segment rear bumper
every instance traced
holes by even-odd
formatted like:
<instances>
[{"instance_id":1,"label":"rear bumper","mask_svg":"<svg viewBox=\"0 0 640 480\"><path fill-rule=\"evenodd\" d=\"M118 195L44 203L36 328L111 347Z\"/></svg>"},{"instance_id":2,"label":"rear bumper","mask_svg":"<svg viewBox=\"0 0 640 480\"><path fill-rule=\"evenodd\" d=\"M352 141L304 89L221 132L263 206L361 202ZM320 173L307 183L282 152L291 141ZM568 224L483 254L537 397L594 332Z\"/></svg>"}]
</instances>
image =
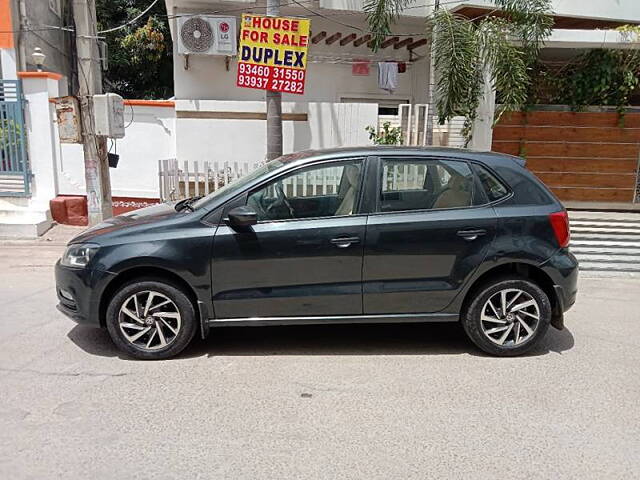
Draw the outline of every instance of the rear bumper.
<instances>
[{"instance_id":1,"label":"rear bumper","mask_svg":"<svg viewBox=\"0 0 640 480\"><path fill-rule=\"evenodd\" d=\"M552 320L552 325L558 329L562 329L564 325L564 312L568 311L575 303L577 295L578 273L578 261L572 253L567 249L562 249L544 263L541 267L553 281L553 286L556 296Z\"/></svg>"},{"instance_id":2,"label":"rear bumper","mask_svg":"<svg viewBox=\"0 0 640 480\"><path fill-rule=\"evenodd\" d=\"M100 299L108 283L114 278L115 274L98 270L73 268L62 266L58 260L55 267L56 291L59 301L57 309L73 320L78 323L95 326L100 326Z\"/></svg>"}]
</instances>

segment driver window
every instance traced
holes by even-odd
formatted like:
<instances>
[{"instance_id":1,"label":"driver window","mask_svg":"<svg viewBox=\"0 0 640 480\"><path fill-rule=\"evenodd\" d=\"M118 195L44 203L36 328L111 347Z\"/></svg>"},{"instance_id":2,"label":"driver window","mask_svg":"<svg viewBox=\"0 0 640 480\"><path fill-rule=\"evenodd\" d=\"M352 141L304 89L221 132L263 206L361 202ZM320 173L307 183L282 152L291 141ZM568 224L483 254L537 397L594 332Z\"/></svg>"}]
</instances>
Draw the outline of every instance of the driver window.
<instances>
[{"instance_id":1,"label":"driver window","mask_svg":"<svg viewBox=\"0 0 640 480\"><path fill-rule=\"evenodd\" d=\"M361 181L363 166L362 159L313 166L298 170L282 177L253 192L248 196L247 205L257 212L258 221L266 221L351 215L356 211Z\"/></svg>"}]
</instances>

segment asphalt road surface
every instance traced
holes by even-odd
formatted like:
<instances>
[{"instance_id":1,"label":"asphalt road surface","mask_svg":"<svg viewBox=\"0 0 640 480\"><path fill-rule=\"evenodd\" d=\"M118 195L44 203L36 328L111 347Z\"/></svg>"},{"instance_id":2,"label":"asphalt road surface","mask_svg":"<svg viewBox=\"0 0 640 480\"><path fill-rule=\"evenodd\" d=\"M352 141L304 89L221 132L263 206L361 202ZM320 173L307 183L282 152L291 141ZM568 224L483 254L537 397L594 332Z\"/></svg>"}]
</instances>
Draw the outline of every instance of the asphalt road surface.
<instances>
[{"instance_id":1,"label":"asphalt road surface","mask_svg":"<svg viewBox=\"0 0 640 480\"><path fill-rule=\"evenodd\" d=\"M431 325L240 328L214 330L208 341L197 341L177 359L155 362L134 361L118 354L104 331L78 326L57 312L52 265L63 249L63 236L48 241L3 243L0 248L0 479L88 478L265 479L461 479L561 479L640 478L640 280L582 277L577 305L567 314L567 330L550 330L541 348L525 358L501 359L483 355L466 340L459 325Z\"/></svg>"}]
</instances>

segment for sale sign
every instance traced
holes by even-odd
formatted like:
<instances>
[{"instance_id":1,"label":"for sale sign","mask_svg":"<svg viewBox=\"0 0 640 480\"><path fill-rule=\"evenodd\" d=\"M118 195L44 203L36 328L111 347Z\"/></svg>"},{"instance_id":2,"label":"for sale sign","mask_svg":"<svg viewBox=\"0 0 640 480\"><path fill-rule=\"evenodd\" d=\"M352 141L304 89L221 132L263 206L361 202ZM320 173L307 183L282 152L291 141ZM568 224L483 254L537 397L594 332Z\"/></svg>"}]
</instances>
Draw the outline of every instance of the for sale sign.
<instances>
[{"instance_id":1,"label":"for sale sign","mask_svg":"<svg viewBox=\"0 0 640 480\"><path fill-rule=\"evenodd\" d=\"M305 82L310 26L310 19L271 17L248 14L243 14L240 36L240 44L237 74L237 86L240 87L278 91L286 93L303 94Z\"/></svg>"}]
</instances>

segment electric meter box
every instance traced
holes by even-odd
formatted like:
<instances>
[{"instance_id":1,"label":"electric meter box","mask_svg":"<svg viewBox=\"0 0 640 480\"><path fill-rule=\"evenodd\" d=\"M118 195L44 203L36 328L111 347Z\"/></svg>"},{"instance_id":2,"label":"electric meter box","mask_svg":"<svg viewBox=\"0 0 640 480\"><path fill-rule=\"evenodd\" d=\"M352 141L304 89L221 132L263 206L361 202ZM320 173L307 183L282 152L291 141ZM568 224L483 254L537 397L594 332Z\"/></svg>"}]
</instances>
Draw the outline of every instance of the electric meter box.
<instances>
[{"instance_id":1,"label":"electric meter box","mask_svg":"<svg viewBox=\"0 0 640 480\"><path fill-rule=\"evenodd\" d=\"M113 93L106 93L108 94L94 95L93 100L93 109L95 134L112 138L119 139L125 137L124 114L124 101L122 97Z\"/></svg>"}]
</instances>

